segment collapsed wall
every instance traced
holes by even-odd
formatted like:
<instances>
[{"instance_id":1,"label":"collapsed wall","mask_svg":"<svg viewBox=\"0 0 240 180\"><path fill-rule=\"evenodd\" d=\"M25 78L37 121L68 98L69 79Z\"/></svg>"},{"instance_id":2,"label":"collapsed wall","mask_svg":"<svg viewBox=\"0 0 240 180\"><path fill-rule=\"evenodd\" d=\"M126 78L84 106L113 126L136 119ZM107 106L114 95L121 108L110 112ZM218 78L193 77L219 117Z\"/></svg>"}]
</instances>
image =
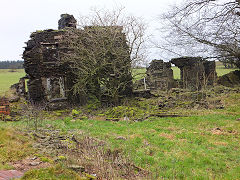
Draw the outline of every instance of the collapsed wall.
<instances>
[{"instance_id":1,"label":"collapsed wall","mask_svg":"<svg viewBox=\"0 0 240 180\"><path fill-rule=\"evenodd\" d=\"M146 82L148 86L151 90L168 90L172 88L173 88L174 84L173 74L173 70L171 68L171 63L169 62L165 62L162 60L153 60L150 64L150 65L147 69L146 75L147 74L146 78Z\"/></svg>"},{"instance_id":2,"label":"collapsed wall","mask_svg":"<svg viewBox=\"0 0 240 180\"><path fill-rule=\"evenodd\" d=\"M183 57L179 58L175 58L171 60L171 63L175 64L179 69L180 67L181 83L182 88L185 88L193 90L198 90L209 85L213 85L216 79L216 68L215 61L208 61L204 60L200 57Z\"/></svg>"}]
</instances>

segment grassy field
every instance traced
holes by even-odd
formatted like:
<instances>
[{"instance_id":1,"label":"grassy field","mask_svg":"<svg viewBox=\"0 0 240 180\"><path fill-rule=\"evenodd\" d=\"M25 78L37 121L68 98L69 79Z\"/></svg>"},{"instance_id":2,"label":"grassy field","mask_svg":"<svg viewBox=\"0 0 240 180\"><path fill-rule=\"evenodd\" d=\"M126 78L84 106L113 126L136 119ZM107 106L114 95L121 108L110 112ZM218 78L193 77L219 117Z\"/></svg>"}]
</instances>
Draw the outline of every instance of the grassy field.
<instances>
[{"instance_id":1,"label":"grassy field","mask_svg":"<svg viewBox=\"0 0 240 180\"><path fill-rule=\"evenodd\" d=\"M23 69L16 70L16 72L9 72L9 69L0 69L0 95L3 94L4 94L4 92L8 91L11 85L18 82L21 77L25 76L25 73Z\"/></svg>"},{"instance_id":2,"label":"grassy field","mask_svg":"<svg viewBox=\"0 0 240 180\"><path fill-rule=\"evenodd\" d=\"M153 174L151 179L159 178L164 179L239 179L240 175L239 156L240 158L239 147L240 142L238 134L240 131L240 125L236 120L237 116L219 115L206 115L204 116L197 116L177 118L152 118L142 122L129 123L127 122L111 122L92 120L79 121L74 123L70 123L66 125L59 120L53 122L58 123L59 127L70 130L75 128L89 132L91 136L103 139L111 144L113 149L123 150L125 155L131 159L136 165L152 172ZM126 138L126 140L117 140L119 136Z\"/></svg>"},{"instance_id":3,"label":"grassy field","mask_svg":"<svg viewBox=\"0 0 240 180\"><path fill-rule=\"evenodd\" d=\"M50 122L55 126L64 130L68 130L77 129L88 133L92 136L102 139L110 143L113 149L118 149L124 152L125 156L129 157L136 165L153 172L151 179L159 178L162 179L240 179L240 140L239 136L240 130L240 121L236 121L240 116L240 93L234 93L225 97L224 102L227 107L223 110L205 110L201 112L196 110L194 114L188 117L168 118L149 118L148 120L140 122L123 121L117 122L111 122L100 120L78 120L74 122L63 120L58 120ZM122 139L117 137L125 137Z\"/></svg>"},{"instance_id":4,"label":"grassy field","mask_svg":"<svg viewBox=\"0 0 240 180\"><path fill-rule=\"evenodd\" d=\"M153 117L141 122L125 121L113 122L95 118L73 118L70 114L64 118L58 118L51 115L60 112L52 112L47 119L41 121L40 127L44 129L48 127L53 127L64 133L71 132L79 132L82 134L102 140L108 144L113 152L120 152L138 167L150 172L149 176L144 179L240 179L240 140L239 136L240 132L240 93L232 93L222 98L226 107L225 109L199 110L180 110L180 112L189 111L191 115L187 117L177 117L161 118ZM24 121L18 122L7 122L9 123L0 122L0 126L7 126L22 127ZM74 142L69 142L72 147ZM0 150L0 160L2 155Z\"/></svg>"},{"instance_id":5,"label":"grassy field","mask_svg":"<svg viewBox=\"0 0 240 180\"><path fill-rule=\"evenodd\" d=\"M30 154L34 154L34 150L31 146L31 142L30 138L23 135L23 133L20 133L14 129L8 126L7 127L5 123L1 123L0 132L0 169L10 169L14 168L7 164L7 163L20 160L26 157Z\"/></svg>"}]
</instances>

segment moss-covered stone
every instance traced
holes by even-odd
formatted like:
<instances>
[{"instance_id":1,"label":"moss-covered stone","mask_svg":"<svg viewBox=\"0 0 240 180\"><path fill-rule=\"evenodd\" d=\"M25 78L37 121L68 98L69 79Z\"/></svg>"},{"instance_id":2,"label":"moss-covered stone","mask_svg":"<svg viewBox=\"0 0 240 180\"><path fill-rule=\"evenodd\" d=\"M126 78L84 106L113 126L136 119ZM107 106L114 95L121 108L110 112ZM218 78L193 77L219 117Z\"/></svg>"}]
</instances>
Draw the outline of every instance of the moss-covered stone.
<instances>
[{"instance_id":1,"label":"moss-covered stone","mask_svg":"<svg viewBox=\"0 0 240 180\"><path fill-rule=\"evenodd\" d=\"M234 71L233 71L220 77L219 78L217 82L218 84L229 87L233 87L240 86L240 71L238 70Z\"/></svg>"}]
</instances>

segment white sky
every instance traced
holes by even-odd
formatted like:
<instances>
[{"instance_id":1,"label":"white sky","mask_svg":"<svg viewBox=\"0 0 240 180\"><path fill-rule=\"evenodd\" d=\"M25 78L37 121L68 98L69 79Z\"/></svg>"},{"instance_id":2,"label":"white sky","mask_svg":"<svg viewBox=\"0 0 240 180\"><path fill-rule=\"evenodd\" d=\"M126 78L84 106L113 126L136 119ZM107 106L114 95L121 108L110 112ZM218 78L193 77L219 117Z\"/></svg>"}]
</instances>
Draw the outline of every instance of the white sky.
<instances>
[{"instance_id":1,"label":"white sky","mask_svg":"<svg viewBox=\"0 0 240 180\"><path fill-rule=\"evenodd\" d=\"M60 15L64 13L72 14L77 20L80 14L88 14L91 7L110 8L116 6L124 6L127 13L144 18L148 24L149 28L153 30L156 25L154 21L158 15L168 8L169 4L170 5L183 0L0 0L0 61L7 60L18 60L22 59L23 47L25 46L24 42L27 42L31 33L37 30L50 29L57 29L58 25L58 20L60 19ZM160 58L158 57L150 57L153 58Z\"/></svg>"}]
</instances>

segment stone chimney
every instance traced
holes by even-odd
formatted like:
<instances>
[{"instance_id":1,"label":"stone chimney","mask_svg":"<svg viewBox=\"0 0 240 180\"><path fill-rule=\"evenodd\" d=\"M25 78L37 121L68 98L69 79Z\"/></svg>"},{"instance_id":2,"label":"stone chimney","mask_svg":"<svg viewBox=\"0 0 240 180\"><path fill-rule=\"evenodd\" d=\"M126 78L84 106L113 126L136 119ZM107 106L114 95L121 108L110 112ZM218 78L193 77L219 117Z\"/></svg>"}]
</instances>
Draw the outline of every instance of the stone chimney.
<instances>
[{"instance_id":1,"label":"stone chimney","mask_svg":"<svg viewBox=\"0 0 240 180\"><path fill-rule=\"evenodd\" d=\"M65 14L61 14L61 18L58 22L58 28L59 30L61 29L65 29L63 28L69 27L76 28L76 26L77 22L73 15Z\"/></svg>"}]
</instances>

